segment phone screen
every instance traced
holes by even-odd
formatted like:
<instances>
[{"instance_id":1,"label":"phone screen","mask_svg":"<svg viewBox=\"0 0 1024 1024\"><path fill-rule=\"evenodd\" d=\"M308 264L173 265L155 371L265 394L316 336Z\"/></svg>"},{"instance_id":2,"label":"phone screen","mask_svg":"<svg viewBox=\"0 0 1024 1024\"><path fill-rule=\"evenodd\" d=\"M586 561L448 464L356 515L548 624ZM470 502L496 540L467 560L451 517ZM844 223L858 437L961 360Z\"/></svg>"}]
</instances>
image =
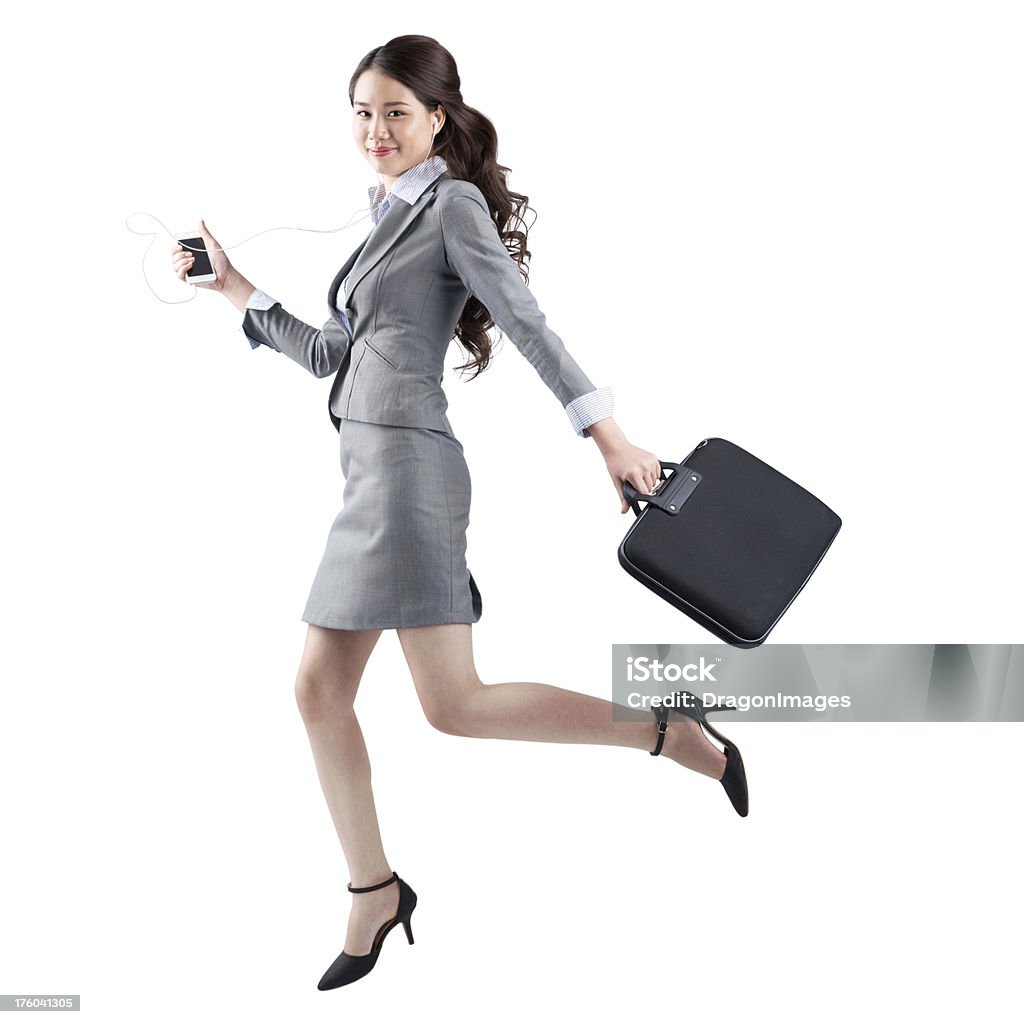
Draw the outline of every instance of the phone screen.
<instances>
[{"instance_id":1,"label":"phone screen","mask_svg":"<svg viewBox=\"0 0 1024 1024\"><path fill-rule=\"evenodd\" d=\"M194 250L195 262L188 272L187 277L195 276L200 277L214 274L209 255L205 248L205 242L201 237L180 239L178 240L187 251Z\"/></svg>"}]
</instances>

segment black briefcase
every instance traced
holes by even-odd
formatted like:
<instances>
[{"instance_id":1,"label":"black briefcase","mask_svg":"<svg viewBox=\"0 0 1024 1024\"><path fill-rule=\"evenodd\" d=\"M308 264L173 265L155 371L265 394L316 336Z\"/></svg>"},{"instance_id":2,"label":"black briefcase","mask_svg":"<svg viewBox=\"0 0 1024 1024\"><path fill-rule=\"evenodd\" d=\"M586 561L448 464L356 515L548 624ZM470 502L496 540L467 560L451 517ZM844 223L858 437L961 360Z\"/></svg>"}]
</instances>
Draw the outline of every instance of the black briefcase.
<instances>
[{"instance_id":1,"label":"black briefcase","mask_svg":"<svg viewBox=\"0 0 1024 1024\"><path fill-rule=\"evenodd\" d=\"M618 548L619 563L634 578L727 643L747 649L760 645L810 578L841 527L841 519L814 495L737 445L721 438L706 438L681 463L661 462L663 481L653 494L641 494L626 480L622 490L637 516ZM666 479L665 467L674 471Z\"/></svg>"}]
</instances>

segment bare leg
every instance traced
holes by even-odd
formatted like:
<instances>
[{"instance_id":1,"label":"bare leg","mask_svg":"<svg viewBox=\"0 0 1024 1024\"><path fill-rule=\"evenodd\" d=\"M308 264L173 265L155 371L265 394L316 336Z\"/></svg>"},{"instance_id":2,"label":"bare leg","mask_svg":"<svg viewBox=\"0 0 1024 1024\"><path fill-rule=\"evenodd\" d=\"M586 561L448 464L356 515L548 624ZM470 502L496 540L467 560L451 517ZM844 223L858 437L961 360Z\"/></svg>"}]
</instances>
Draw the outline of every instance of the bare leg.
<instances>
[{"instance_id":1,"label":"bare leg","mask_svg":"<svg viewBox=\"0 0 1024 1024\"><path fill-rule=\"evenodd\" d=\"M612 702L552 685L532 682L483 683L478 677L473 659L471 624L453 624L397 630L426 717L437 729L454 735L567 743L603 744L653 750L657 736L657 725L651 711L617 708L618 715L629 720L612 721ZM671 714L661 755L714 779L722 779L726 764L726 757L693 720Z\"/></svg>"},{"instance_id":2,"label":"bare leg","mask_svg":"<svg viewBox=\"0 0 1024 1024\"><path fill-rule=\"evenodd\" d=\"M310 741L320 783L347 862L350 884L357 887L370 885L388 878L393 873L384 853L371 786L370 764L362 732L352 706L366 664L381 632L337 630L309 625L303 654L295 685L296 698ZM355 956L368 953L378 927L397 913L399 893L397 883L374 892L353 895L344 951Z\"/></svg>"}]
</instances>

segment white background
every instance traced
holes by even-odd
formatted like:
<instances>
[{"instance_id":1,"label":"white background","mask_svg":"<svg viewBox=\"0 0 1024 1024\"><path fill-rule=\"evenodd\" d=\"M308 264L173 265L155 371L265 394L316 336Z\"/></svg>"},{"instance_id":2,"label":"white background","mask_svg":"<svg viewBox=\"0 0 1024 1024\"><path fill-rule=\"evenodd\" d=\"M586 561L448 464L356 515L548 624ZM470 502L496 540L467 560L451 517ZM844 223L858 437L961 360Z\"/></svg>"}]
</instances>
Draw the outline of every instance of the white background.
<instances>
[{"instance_id":1,"label":"white background","mask_svg":"<svg viewBox=\"0 0 1024 1024\"><path fill-rule=\"evenodd\" d=\"M1020 638L1022 552L1018 498L1022 249L1021 26L1013 3L740 3L568 8L560 6L255 4L22 6L3 35L5 234L2 402L4 500L0 751L0 993L82 993L83 1019L106 1021L395 1019L437 1008L453 1021L654 1018L956 1020L1009 1010L1018 962L1008 921L1020 920L1017 725L734 725L751 780L751 817L735 817L719 785L636 750L459 739L433 732L421 714L394 632L382 635L356 702L371 755L378 809L390 862L420 893L412 948L396 930L369 979L330 994L315 987L345 939L347 876L292 693L306 628L299 617L344 486L326 400L330 386L270 349L249 350L231 304L207 291L181 307L158 303L141 272L148 241L127 231L125 217L144 209L177 232L203 218L225 247L273 225L336 228L362 206L374 176L351 140L347 80L364 52L404 32L432 34L456 56L465 100L495 122L511 185L536 207L531 285L550 324L596 384L615 387L616 419L632 442L676 462L704 436L728 437L815 492L844 519L838 540L770 639L776 643L1011 642ZM595 444L583 440L508 338L481 379L460 384L452 345L444 382L475 485L468 558L484 600L473 643L483 681L538 680L609 697L611 643L706 643L708 635L621 571L615 551L627 525ZM313 325L326 320L326 286L370 224L333 234L270 233L230 253L243 273ZM170 275L163 235L144 259L151 286L171 302L191 294Z\"/></svg>"}]
</instances>

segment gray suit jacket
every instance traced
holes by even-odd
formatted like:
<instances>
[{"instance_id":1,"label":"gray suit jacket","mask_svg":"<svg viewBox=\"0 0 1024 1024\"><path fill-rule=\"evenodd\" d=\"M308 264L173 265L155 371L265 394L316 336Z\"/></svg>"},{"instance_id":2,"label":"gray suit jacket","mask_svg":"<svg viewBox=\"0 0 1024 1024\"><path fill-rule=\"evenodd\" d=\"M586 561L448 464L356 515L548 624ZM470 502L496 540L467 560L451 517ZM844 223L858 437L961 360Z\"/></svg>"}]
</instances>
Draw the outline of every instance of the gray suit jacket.
<instances>
[{"instance_id":1,"label":"gray suit jacket","mask_svg":"<svg viewBox=\"0 0 1024 1024\"><path fill-rule=\"evenodd\" d=\"M453 432L446 416L447 400L441 386L445 354L468 296L474 294L563 405L596 389L547 322L497 231L482 194L475 184L443 175L430 184L415 203L396 202L336 274L328 293L329 320L319 330L290 314L277 302L268 310L246 309L242 327L245 334L294 360L319 378L336 372L328 403L332 423L339 430L340 418ZM336 308L339 289L347 277L345 312L354 331L351 342Z\"/></svg>"}]
</instances>

